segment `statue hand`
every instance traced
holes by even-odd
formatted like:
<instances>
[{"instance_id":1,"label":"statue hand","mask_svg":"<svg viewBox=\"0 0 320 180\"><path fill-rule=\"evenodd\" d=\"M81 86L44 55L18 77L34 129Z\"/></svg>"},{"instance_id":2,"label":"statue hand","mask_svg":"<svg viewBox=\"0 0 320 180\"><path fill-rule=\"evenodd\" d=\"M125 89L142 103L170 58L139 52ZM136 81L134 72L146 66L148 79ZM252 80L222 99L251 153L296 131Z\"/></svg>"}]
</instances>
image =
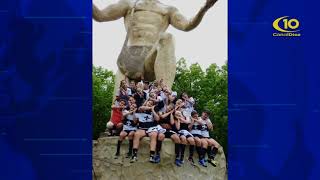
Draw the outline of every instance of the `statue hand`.
<instances>
[{"instance_id":1,"label":"statue hand","mask_svg":"<svg viewBox=\"0 0 320 180\"><path fill-rule=\"evenodd\" d=\"M217 1L218 0L206 0L206 4L205 4L204 8L207 10L213 6Z\"/></svg>"}]
</instances>

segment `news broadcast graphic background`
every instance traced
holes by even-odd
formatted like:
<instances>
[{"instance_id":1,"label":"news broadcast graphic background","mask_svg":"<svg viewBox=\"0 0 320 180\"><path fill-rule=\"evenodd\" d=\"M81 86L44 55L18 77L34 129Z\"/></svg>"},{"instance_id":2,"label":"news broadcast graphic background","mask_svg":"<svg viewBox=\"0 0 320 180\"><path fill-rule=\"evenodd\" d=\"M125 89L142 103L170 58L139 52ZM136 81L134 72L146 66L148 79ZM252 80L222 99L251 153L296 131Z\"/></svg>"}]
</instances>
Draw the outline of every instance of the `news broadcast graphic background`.
<instances>
[{"instance_id":1,"label":"news broadcast graphic background","mask_svg":"<svg viewBox=\"0 0 320 180\"><path fill-rule=\"evenodd\" d=\"M91 1L53 0L44 1L34 0L2 0L0 4L0 171L0 179L76 179L92 179L91 133L92 135L91 88L92 53L91 46ZM305 1L245 0L241 1L229 0L229 56L229 136L228 169L229 179L263 179L306 179L315 180L320 179L320 145L319 140L320 84L319 61L318 8L318 2ZM271 26L274 20L284 15L299 19L302 37L275 37L271 34L277 31Z\"/></svg>"},{"instance_id":2,"label":"news broadcast graphic background","mask_svg":"<svg viewBox=\"0 0 320 180\"><path fill-rule=\"evenodd\" d=\"M91 98L92 94L91 75L92 66L91 1L54 0L1 0L0 5L0 126L0 180L23 179L53 180L74 179L91 179L92 165L92 139L92 123Z\"/></svg>"},{"instance_id":3,"label":"news broadcast graphic background","mask_svg":"<svg viewBox=\"0 0 320 180\"><path fill-rule=\"evenodd\" d=\"M319 36L314 32L317 28L315 23L317 10L315 10L316 4L294 0L290 1L263 0L259 1L248 0L242 1L229 0L229 47L228 51L229 63L229 128L228 132L229 148L228 156L229 174L229 179L243 180L254 179L264 180L277 179L307 179L313 180L320 179L320 150L319 135L320 89L319 62L318 51ZM274 20L283 16L299 20L301 37L274 37L272 33L279 33L272 25Z\"/></svg>"}]
</instances>

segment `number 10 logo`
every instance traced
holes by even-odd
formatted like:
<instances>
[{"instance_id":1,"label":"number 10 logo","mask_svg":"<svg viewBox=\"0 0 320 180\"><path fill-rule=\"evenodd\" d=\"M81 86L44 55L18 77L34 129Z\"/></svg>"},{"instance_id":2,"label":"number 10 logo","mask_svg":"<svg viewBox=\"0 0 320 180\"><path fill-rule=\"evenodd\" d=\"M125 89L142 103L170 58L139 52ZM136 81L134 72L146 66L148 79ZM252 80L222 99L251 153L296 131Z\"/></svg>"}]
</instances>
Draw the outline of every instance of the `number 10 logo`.
<instances>
[{"instance_id":1,"label":"number 10 logo","mask_svg":"<svg viewBox=\"0 0 320 180\"><path fill-rule=\"evenodd\" d=\"M273 27L278 31L287 33L292 32L296 32L301 30L296 30L298 29L300 24L298 20L294 18L287 18L290 16L284 16L277 19L273 22Z\"/></svg>"}]
</instances>

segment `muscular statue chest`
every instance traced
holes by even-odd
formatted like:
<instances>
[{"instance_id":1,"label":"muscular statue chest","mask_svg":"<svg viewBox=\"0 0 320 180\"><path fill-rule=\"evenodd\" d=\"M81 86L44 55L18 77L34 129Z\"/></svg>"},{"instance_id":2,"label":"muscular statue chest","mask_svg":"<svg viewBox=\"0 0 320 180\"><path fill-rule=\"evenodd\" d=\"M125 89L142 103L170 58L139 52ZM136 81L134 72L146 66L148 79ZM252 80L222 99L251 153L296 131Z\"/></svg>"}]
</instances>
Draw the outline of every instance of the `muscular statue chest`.
<instances>
[{"instance_id":1,"label":"muscular statue chest","mask_svg":"<svg viewBox=\"0 0 320 180\"><path fill-rule=\"evenodd\" d=\"M167 14L168 12L166 8L158 4L152 4L142 3L138 3L135 8L135 11L143 11L152 13L157 14L163 16Z\"/></svg>"}]
</instances>

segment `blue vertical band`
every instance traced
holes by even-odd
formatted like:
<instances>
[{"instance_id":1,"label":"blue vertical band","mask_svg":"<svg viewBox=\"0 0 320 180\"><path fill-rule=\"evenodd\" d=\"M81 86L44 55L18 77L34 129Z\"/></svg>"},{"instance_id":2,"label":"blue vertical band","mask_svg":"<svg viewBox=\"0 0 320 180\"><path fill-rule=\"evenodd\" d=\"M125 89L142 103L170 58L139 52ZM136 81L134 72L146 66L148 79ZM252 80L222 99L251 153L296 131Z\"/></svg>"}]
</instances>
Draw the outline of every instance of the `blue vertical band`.
<instances>
[{"instance_id":1,"label":"blue vertical band","mask_svg":"<svg viewBox=\"0 0 320 180\"><path fill-rule=\"evenodd\" d=\"M316 28L315 24L311 19L314 12L311 6L318 7L314 4L308 3L311 7L306 7L307 2L294 0L290 1L283 1L267 0L255 1L251 0L239 1L229 0L229 7L229 141L229 179L233 180L264 179L320 179L319 166L319 142L316 137L318 137L320 99L319 98L320 87L319 74L319 61L316 61L317 47L314 43L318 36L313 32ZM281 33L273 25L274 20L284 16L290 16L286 19L297 19L300 23L299 29L300 37L275 37L272 33ZM282 24L281 28L285 30L286 26ZM296 26L293 22L290 27Z\"/></svg>"},{"instance_id":2,"label":"blue vertical band","mask_svg":"<svg viewBox=\"0 0 320 180\"><path fill-rule=\"evenodd\" d=\"M92 66L91 1L53 0L6 0L0 2L0 117L0 179L44 179L48 180L67 179L92 179L92 147L91 143L92 131L92 99L91 70Z\"/></svg>"}]
</instances>

